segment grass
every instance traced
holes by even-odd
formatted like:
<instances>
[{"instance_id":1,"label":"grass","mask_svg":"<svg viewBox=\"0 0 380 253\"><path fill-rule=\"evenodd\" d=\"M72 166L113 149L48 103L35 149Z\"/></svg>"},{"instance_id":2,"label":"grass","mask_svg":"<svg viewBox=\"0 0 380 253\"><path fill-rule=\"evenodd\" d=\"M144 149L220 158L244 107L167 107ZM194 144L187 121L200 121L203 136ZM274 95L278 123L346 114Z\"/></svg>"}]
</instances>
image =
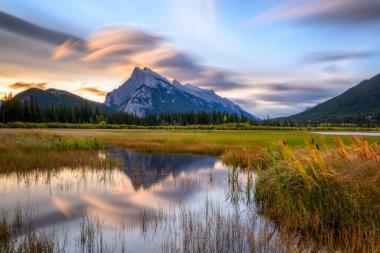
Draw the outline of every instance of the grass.
<instances>
[{"instance_id":1,"label":"grass","mask_svg":"<svg viewBox=\"0 0 380 253\"><path fill-rule=\"evenodd\" d=\"M95 129L90 131L78 129L48 129L43 131L49 133L53 133L61 136L81 138L86 137L96 137L103 146L108 147L130 148L138 151L149 152L180 153L185 153L219 155L231 150L243 150L241 149L251 150L259 148L266 148L280 140L285 140L289 145L296 146L301 146L305 145L305 140L310 139L311 134L304 131L273 131L259 130L255 131L233 130L164 130L160 129L156 130L111 130ZM329 144L333 144L333 138L329 136L320 136L314 138L320 139ZM379 138L372 137L372 141L378 140ZM12 131L20 131L16 129Z\"/></svg>"},{"instance_id":2,"label":"grass","mask_svg":"<svg viewBox=\"0 0 380 253\"><path fill-rule=\"evenodd\" d=\"M365 127L341 125L342 126L334 126L330 124L321 124L317 126L313 125L300 127L294 126L291 127L287 126L253 126L248 123L228 123L216 125L186 125L188 126L172 125L144 126L140 125L114 124L104 124L104 122L98 123L67 123L51 122L41 123L19 122L10 122L8 123L0 123L0 128L18 128L23 129L27 128L36 129L86 129L135 129L158 130L162 129L167 130L261 130L284 131L380 131L380 127Z\"/></svg>"},{"instance_id":3,"label":"grass","mask_svg":"<svg viewBox=\"0 0 380 253\"><path fill-rule=\"evenodd\" d=\"M32 216L30 213L26 214L21 213L21 210L16 208L15 213L19 213L22 219L17 221L17 215L12 219L8 214L3 212L0 221L0 252L5 253L42 253L65 252L71 252L71 250L66 248L68 245L68 238L71 238L67 233L67 231L59 234L52 230L48 232L40 231L34 226ZM82 218L82 220L79 225L78 234L74 236L77 243L74 248L76 252L116 252L113 248L108 246L106 241L103 237L103 227L98 217L89 215ZM126 252L122 248L122 252Z\"/></svg>"},{"instance_id":4,"label":"grass","mask_svg":"<svg viewBox=\"0 0 380 253\"><path fill-rule=\"evenodd\" d=\"M261 213L275 221L279 228L286 233L298 233L304 241L315 241L317 245L330 251L337 250L352 252L376 252L380 247L380 147L378 143L370 145L365 139L357 137L352 139L352 146L348 147L339 139L336 140L336 147L320 150L315 143L304 149L294 149L283 143L268 152L267 159L260 171L255 190L255 200Z\"/></svg>"},{"instance_id":5,"label":"grass","mask_svg":"<svg viewBox=\"0 0 380 253\"><path fill-rule=\"evenodd\" d=\"M160 252L299 252L303 249L291 242L287 238L283 238L275 232L275 228L271 225L270 221L261 220L256 214L252 205L246 206L242 210L236 206L230 209L220 206L218 203L206 198L204 203L200 203L199 210L189 207L183 206L166 210L161 210L151 213L144 211L142 212L141 229L142 233L149 238L149 234L156 234L157 227L161 229ZM284 243L286 240L289 244Z\"/></svg>"},{"instance_id":6,"label":"grass","mask_svg":"<svg viewBox=\"0 0 380 253\"><path fill-rule=\"evenodd\" d=\"M254 180L247 183L247 189L252 189L257 207L261 214L271 219L284 234L295 235L310 245L316 245L315 250L359 252L376 252L380 246L380 154L379 137L358 138L325 136L317 136L304 131L290 131L258 130L254 131L232 130L150 129L123 130L115 129L111 130L99 129L88 130L74 129L52 129L38 130L0 129L0 172L26 171L36 169L50 170L58 167L104 166L97 156L97 151L103 147L114 147L127 148L147 152L207 154L221 156L222 160L234 168L257 171L258 177L254 186ZM208 225L194 216L194 220L198 220L199 230L194 231L189 228L194 225L185 220L182 224L181 231L187 231L191 237L187 238L182 247L195 251L205 248L197 248L207 233ZM230 227L232 220L218 220L219 215L204 221L219 224L225 236L235 236L239 240L249 240L252 231L245 230L241 231L236 227ZM1 242L8 240L9 234L0 223ZM165 247L175 250L179 246L169 243ZM236 243L239 247L243 245L247 251L253 245ZM221 245L208 245L217 251ZM239 234L230 234L229 229L235 229ZM233 245L229 244L231 250L240 250ZM235 187L233 176L230 184ZM187 213L188 217L195 214Z\"/></svg>"},{"instance_id":7,"label":"grass","mask_svg":"<svg viewBox=\"0 0 380 253\"><path fill-rule=\"evenodd\" d=\"M37 130L25 131L13 131L7 130L0 133L0 173L7 173L16 172L21 173L33 170L50 170L65 167L75 168L76 167L89 167L103 168L108 166L112 166L111 161L98 158L98 152L102 147L100 143L96 138L90 137L65 137Z\"/></svg>"},{"instance_id":8,"label":"grass","mask_svg":"<svg viewBox=\"0 0 380 253\"><path fill-rule=\"evenodd\" d=\"M9 253L14 253L12 252L21 253L27 252L40 253L50 253L57 252L59 244L56 235L54 231L50 233L38 232L35 228L32 220L28 218L30 216L22 214L20 207L16 207L13 219L10 218L6 212L2 212L0 220L0 252Z\"/></svg>"}]
</instances>

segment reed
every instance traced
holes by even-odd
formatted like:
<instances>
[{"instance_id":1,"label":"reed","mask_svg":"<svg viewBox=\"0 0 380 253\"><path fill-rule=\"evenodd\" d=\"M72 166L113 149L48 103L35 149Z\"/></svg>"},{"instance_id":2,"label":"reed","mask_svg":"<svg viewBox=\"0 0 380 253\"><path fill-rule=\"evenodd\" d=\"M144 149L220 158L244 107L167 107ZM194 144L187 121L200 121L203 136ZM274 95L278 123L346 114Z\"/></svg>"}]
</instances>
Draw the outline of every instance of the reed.
<instances>
[{"instance_id":1,"label":"reed","mask_svg":"<svg viewBox=\"0 0 380 253\"><path fill-rule=\"evenodd\" d=\"M197 211L187 207L181 207L179 212L176 212L176 216L171 218L177 222L170 222L167 228L167 233L164 233L161 245L161 252L262 252L289 252L300 249L290 242L291 246L286 245L276 232L275 228L268 221L260 220L251 207L244 207L245 211L237 207L230 210L228 210L207 199L201 209Z\"/></svg>"},{"instance_id":2,"label":"reed","mask_svg":"<svg viewBox=\"0 0 380 253\"><path fill-rule=\"evenodd\" d=\"M29 252L36 253L51 253L60 251L59 244L55 231L47 232L37 232L32 220L22 213L20 208L16 206L14 218L12 220L7 213L3 212L0 223L0 252L9 253L25 253Z\"/></svg>"},{"instance_id":3,"label":"reed","mask_svg":"<svg viewBox=\"0 0 380 253\"><path fill-rule=\"evenodd\" d=\"M255 191L255 200L261 213L275 221L281 230L286 233L297 232L304 241L315 241L317 245L328 250L341 250L351 252L374 252L380 248L380 147L377 143L370 145L364 138L352 137L352 146L346 146L340 139L336 139L335 147L321 151L318 144L314 143L303 149L294 149L283 143L279 144L276 150L268 153L267 166L264 170L260 169Z\"/></svg>"},{"instance_id":4,"label":"reed","mask_svg":"<svg viewBox=\"0 0 380 253\"><path fill-rule=\"evenodd\" d=\"M267 166L267 158L266 160L267 155L265 151L262 149L258 148L250 149L245 148L242 148L238 149L230 149L224 152L221 156L221 160L226 164L234 168L247 169L252 168L259 169L264 167Z\"/></svg>"}]
</instances>

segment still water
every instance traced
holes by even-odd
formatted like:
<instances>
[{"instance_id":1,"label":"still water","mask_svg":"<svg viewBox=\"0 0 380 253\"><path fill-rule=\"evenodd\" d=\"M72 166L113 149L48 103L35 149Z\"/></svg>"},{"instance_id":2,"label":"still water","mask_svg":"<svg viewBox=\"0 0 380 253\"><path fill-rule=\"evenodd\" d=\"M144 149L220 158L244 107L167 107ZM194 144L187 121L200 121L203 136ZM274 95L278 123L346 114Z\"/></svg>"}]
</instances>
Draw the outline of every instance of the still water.
<instances>
[{"instance_id":1,"label":"still water","mask_svg":"<svg viewBox=\"0 0 380 253\"><path fill-rule=\"evenodd\" d=\"M32 220L38 231L55 234L60 243L59 252L166 252L190 249L203 240L204 246L213 251L218 251L218 247L227 251L248 251L249 244L247 238L248 234L256 241L267 232L273 234L273 230L255 213L250 184L256 179L254 174L249 175L242 173L238 175L231 175L231 168L226 167L218 158L206 156L139 153L127 150L113 150L98 154L100 158L111 157L120 161L123 168L104 170L93 170L89 168L62 168L51 173L35 171L24 174L14 174L0 175L0 210L12 216L17 209L22 211L23 219L27 217ZM233 244L224 245L227 237L234 240ZM269 250L274 245L266 244L265 249ZM257 227L265 228L260 231ZM231 235L232 230L235 234Z\"/></svg>"},{"instance_id":2,"label":"still water","mask_svg":"<svg viewBox=\"0 0 380 253\"><path fill-rule=\"evenodd\" d=\"M350 132L332 131L324 131L322 132L311 132L312 134L329 135L346 136L380 136L380 132Z\"/></svg>"}]
</instances>

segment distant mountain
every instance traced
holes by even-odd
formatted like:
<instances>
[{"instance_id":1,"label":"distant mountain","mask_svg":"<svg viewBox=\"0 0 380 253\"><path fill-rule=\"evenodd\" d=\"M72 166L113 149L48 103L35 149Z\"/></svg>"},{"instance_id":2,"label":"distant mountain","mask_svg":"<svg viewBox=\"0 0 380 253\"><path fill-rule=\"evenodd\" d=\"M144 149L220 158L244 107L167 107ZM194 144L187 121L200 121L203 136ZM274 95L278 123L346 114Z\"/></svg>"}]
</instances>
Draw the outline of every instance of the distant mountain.
<instances>
[{"instance_id":1,"label":"distant mountain","mask_svg":"<svg viewBox=\"0 0 380 253\"><path fill-rule=\"evenodd\" d=\"M114 110L127 112L139 116L143 116L149 114L156 114L176 112L199 111L218 111L225 112L230 114L234 113L241 114L253 119L255 117L227 99L219 96L212 90L207 90L188 84L183 85L175 80L171 83L166 79L148 68L139 69L137 66L128 80L118 88L107 94L105 104Z\"/></svg>"},{"instance_id":2,"label":"distant mountain","mask_svg":"<svg viewBox=\"0 0 380 253\"><path fill-rule=\"evenodd\" d=\"M45 108L49 106L59 107L60 106L72 107L79 106L83 103L88 103L94 111L97 107L100 112L109 112L113 110L105 105L104 104L85 99L79 96L63 90L54 89L50 89L44 90L36 88L31 88L15 95L13 99L19 99L22 101L30 101L31 97L37 101L39 108Z\"/></svg>"},{"instance_id":3,"label":"distant mountain","mask_svg":"<svg viewBox=\"0 0 380 253\"><path fill-rule=\"evenodd\" d=\"M317 120L323 122L336 117L349 116L349 115L369 113L380 113L380 73L370 79L362 81L357 85L349 89L340 95L333 98L323 103L317 105L298 114L290 116L291 120L295 122L307 121L311 120L313 121Z\"/></svg>"}]
</instances>

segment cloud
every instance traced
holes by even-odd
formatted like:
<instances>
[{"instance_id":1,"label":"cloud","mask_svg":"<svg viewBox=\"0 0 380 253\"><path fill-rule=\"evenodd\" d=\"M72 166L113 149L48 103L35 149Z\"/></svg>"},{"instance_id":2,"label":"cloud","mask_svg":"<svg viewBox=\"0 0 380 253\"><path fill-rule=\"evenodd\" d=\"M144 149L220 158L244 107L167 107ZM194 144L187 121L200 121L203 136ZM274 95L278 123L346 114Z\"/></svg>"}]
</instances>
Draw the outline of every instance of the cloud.
<instances>
[{"instance_id":1,"label":"cloud","mask_svg":"<svg viewBox=\"0 0 380 253\"><path fill-rule=\"evenodd\" d=\"M257 106L257 104L255 100L256 99L245 99L233 98L229 100L234 101L232 102L237 103L239 106L247 108L251 108Z\"/></svg>"},{"instance_id":2,"label":"cloud","mask_svg":"<svg viewBox=\"0 0 380 253\"><path fill-rule=\"evenodd\" d=\"M85 43L87 54L81 61L88 61L101 60L109 62L114 62L127 61L127 57L142 52L147 52L158 47L162 39L161 37L141 31L139 31L123 26L111 26L107 27L104 27L91 34Z\"/></svg>"},{"instance_id":3,"label":"cloud","mask_svg":"<svg viewBox=\"0 0 380 253\"><path fill-rule=\"evenodd\" d=\"M158 68L163 70L163 72L177 79L181 79L185 82L189 82L206 88L220 90L225 90L237 88L243 86L242 84L235 82L231 80L232 72L225 70L220 69L210 66L199 65L195 59L190 55L183 52L179 52L175 49L171 49L165 56L152 63L153 68Z\"/></svg>"},{"instance_id":4,"label":"cloud","mask_svg":"<svg viewBox=\"0 0 380 253\"><path fill-rule=\"evenodd\" d=\"M78 48L82 47L84 42L82 39L70 34L60 32L42 27L19 18L6 13L0 11L0 29L3 29L12 33L18 34L20 36L26 37L37 40L47 43L55 45L60 45L64 43L69 40L77 42Z\"/></svg>"},{"instance_id":5,"label":"cloud","mask_svg":"<svg viewBox=\"0 0 380 253\"><path fill-rule=\"evenodd\" d=\"M341 68L338 64L333 63L331 64L330 64L324 67L323 70L324 71L327 73L334 73L341 72L342 69Z\"/></svg>"},{"instance_id":6,"label":"cloud","mask_svg":"<svg viewBox=\"0 0 380 253\"><path fill-rule=\"evenodd\" d=\"M259 16L255 17L247 22L253 24L282 20L288 20L295 21L301 24L342 24L355 26L366 23L376 23L380 21L380 2L375 0L333 0L335 1L327 0L301 0L291 1L289 0L284 3L277 6Z\"/></svg>"},{"instance_id":7,"label":"cloud","mask_svg":"<svg viewBox=\"0 0 380 253\"><path fill-rule=\"evenodd\" d=\"M367 58L372 57L377 55L377 53L376 52L368 51L352 51L354 52L348 51L325 51L323 52L317 52L311 53L306 56L303 61L309 63L318 63L333 62L349 60L353 60Z\"/></svg>"},{"instance_id":8,"label":"cloud","mask_svg":"<svg viewBox=\"0 0 380 253\"><path fill-rule=\"evenodd\" d=\"M256 105L250 110L263 118L267 113L272 117L279 117L293 114L301 112L307 107L312 107L319 103L323 102L344 92L347 88L359 83L362 78L361 76L350 75L345 72L343 77L341 73L335 74L331 73L327 74L323 72L320 77L313 79L312 78L303 80L285 79L281 81L282 77L276 77L279 79L272 82L265 82L261 81L257 82L253 81L250 90L239 92L243 96L247 96L246 101L255 101Z\"/></svg>"},{"instance_id":9,"label":"cloud","mask_svg":"<svg viewBox=\"0 0 380 253\"><path fill-rule=\"evenodd\" d=\"M319 81L311 80L304 80L285 82L256 84L254 88L256 90L255 99L258 104L268 104L273 107L286 107L286 111L290 108L296 108L301 106L308 107L324 101L341 93L345 90L347 86L352 85L354 81L351 79L345 79L334 77L336 78L327 78ZM273 114L280 115L275 110Z\"/></svg>"},{"instance_id":10,"label":"cloud","mask_svg":"<svg viewBox=\"0 0 380 253\"><path fill-rule=\"evenodd\" d=\"M312 84L307 84L283 83L269 83L271 84L267 84L268 88L273 91L280 92L298 91L299 92L320 92L326 90L320 86L316 86Z\"/></svg>"},{"instance_id":11,"label":"cloud","mask_svg":"<svg viewBox=\"0 0 380 253\"><path fill-rule=\"evenodd\" d=\"M81 91L91 93L97 96L104 96L108 93L104 91L102 91L94 87L83 87L78 90Z\"/></svg>"},{"instance_id":12,"label":"cloud","mask_svg":"<svg viewBox=\"0 0 380 253\"><path fill-rule=\"evenodd\" d=\"M296 105L302 103L307 103L314 104L319 101L322 100L332 97L336 93L332 91L327 89L326 90L322 90L317 92L298 92L300 91L287 92L285 96L283 93L281 93L265 94L261 96L260 97L261 100L265 100L265 101L274 103L278 103L282 105Z\"/></svg>"},{"instance_id":13,"label":"cloud","mask_svg":"<svg viewBox=\"0 0 380 253\"><path fill-rule=\"evenodd\" d=\"M74 50L81 47L80 42L70 39L68 39L55 50L54 51L51 57L52 60L56 60L64 58L72 54Z\"/></svg>"},{"instance_id":14,"label":"cloud","mask_svg":"<svg viewBox=\"0 0 380 253\"><path fill-rule=\"evenodd\" d=\"M97 49L98 50L91 51L84 57L81 60L85 62L93 61L102 59L103 61L107 60L112 61L120 61L119 57L121 56L130 55L134 53L138 50L138 47L134 47L130 45L116 44L114 45L110 45L106 47Z\"/></svg>"},{"instance_id":15,"label":"cloud","mask_svg":"<svg viewBox=\"0 0 380 253\"><path fill-rule=\"evenodd\" d=\"M98 30L90 36L86 42L86 47L90 50L94 50L106 47L110 45L119 44L137 45L146 49L151 48L158 45L162 38L156 35L150 34L142 31L138 31L128 27L124 26L108 26L102 28Z\"/></svg>"},{"instance_id":16,"label":"cloud","mask_svg":"<svg viewBox=\"0 0 380 253\"><path fill-rule=\"evenodd\" d=\"M47 83L43 82L39 83L27 82L18 82L8 85L9 88L14 89L26 89L33 88L46 89L46 87Z\"/></svg>"},{"instance_id":17,"label":"cloud","mask_svg":"<svg viewBox=\"0 0 380 253\"><path fill-rule=\"evenodd\" d=\"M287 82L277 83L268 83L264 85L260 85L263 90L257 99L263 102L269 103L273 105L289 106L293 106L299 104L314 104L322 100L330 97L336 94L336 89L330 85L326 85L327 81L324 82L323 85L315 83L311 81L300 81L296 82L292 82L286 83Z\"/></svg>"},{"instance_id":18,"label":"cloud","mask_svg":"<svg viewBox=\"0 0 380 253\"><path fill-rule=\"evenodd\" d=\"M151 68L163 74L180 80L183 82L188 82L205 87L218 90L226 90L241 87L241 85L231 80L232 73L210 66L205 66L198 64L198 61L188 53L173 46L165 43L165 38L142 31L138 31L126 26L112 26L108 27L104 27L90 35L84 43L85 48L80 56L75 60L85 63L92 63L102 67L107 66L117 71L132 70L134 66L142 66ZM66 41L56 49L51 58L58 60L69 55L74 42L70 41Z\"/></svg>"},{"instance_id":19,"label":"cloud","mask_svg":"<svg viewBox=\"0 0 380 253\"><path fill-rule=\"evenodd\" d=\"M234 73L225 70L203 65L188 52L169 43L166 37L149 32L134 29L127 26L107 26L95 31L85 39L79 38L68 33L64 33L44 28L4 13L0 12L0 63L3 83L17 83L9 86L0 87L5 90L18 89L19 91L33 87L40 88L45 88L44 84L17 82L22 76L22 80L43 80L49 83L49 87L61 89L63 85L67 90L75 93L79 91L87 98L99 101L99 97L104 96L106 92L95 88L107 84L106 90L111 90L124 82L130 75L135 66L148 67L169 78L175 78L183 83L189 83L218 91L230 90L241 86L234 81ZM82 87L81 83L90 83L95 87Z\"/></svg>"},{"instance_id":20,"label":"cloud","mask_svg":"<svg viewBox=\"0 0 380 253\"><path fill-rule=\"evenodd\" d=\"M161 59L154 63L155 66L160 67L166 67L194 69L199 69L199 66L197 66L194 59L190 56L184 53L176 53L172 56Z\"/></svg>"},{"instance_id":21,"label":"cloud","mask_svg":"<svg viewBox=\"0 0 380 253\"><path fill-rule=\"evenodd\" d=\"M199 83L202 83L205 87L213 89L224 90L232 89L242 87L245 85L232 81L229 75L231 74L227 71L213 68L204 68L204 70L202 74L202 77Z\"/></svg>"}]
</instances>

